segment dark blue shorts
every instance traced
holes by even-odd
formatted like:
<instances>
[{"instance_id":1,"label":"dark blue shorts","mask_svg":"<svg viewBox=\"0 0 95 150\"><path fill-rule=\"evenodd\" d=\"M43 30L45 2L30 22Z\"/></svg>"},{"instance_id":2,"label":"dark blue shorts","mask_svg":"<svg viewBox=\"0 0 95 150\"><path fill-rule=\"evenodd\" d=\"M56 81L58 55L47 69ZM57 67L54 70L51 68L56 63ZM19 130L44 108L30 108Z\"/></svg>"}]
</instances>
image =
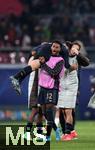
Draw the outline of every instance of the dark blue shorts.
<instances>
[{"instance_id":1,"label":"dark blue shorts","mask_svg":"<svg viewBox=\"0 0 95 150\"><path fill-rule=\"evenodd\" d=\"M38 104L42 104L41 105L46 104L53 103L51 104L57 105L58 99L58 90L56 89L48 89L41 87L39 93L38 100Z\"/></svg>"}]
</instances>

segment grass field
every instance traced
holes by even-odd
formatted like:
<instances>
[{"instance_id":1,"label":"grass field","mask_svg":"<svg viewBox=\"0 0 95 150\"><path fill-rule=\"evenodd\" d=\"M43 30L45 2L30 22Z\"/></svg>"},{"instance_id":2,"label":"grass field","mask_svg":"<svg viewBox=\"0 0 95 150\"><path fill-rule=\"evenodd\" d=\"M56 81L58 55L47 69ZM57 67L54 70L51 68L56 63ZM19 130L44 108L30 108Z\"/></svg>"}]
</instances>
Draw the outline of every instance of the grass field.
<instances>
[{"instance_id":1,"label":"grass field","mask_svg":"<svg viewBox=\"0 0 95 150\"><path fill-rule=\"evenodd\" d=\"M78 139L76 140L74 140L66 142L61 142L63 141L56 142L55 139L55 134L53 130L52 135L52 140L50 146L50 150L95 150L95 122L93 121L78 121L76 125L76 130L78 134ZM24 125L27 123L25 122L11 122L11 124L15 124L19 125L18 124ZM8 123L2 122L0 122L0 125L6 124L10 124L10 121L9 123L7 122Z\"/></svg>"},{"instance_id":2,"label":"grass field","mask_svg":"<svg viewBox=\"0 0 95 150\"><path fill-rule=\"evenodd\" d=\"M76 140L65 142L59 141L61 142L55 142L55 137L53 132L52 136L51 149L52 150L95 150L95 122L93 121L94 122L90 121L85 121L80 122L77 122L76 126L76 130L78 133L78 139Z\"/></svg>"}]
</instances>

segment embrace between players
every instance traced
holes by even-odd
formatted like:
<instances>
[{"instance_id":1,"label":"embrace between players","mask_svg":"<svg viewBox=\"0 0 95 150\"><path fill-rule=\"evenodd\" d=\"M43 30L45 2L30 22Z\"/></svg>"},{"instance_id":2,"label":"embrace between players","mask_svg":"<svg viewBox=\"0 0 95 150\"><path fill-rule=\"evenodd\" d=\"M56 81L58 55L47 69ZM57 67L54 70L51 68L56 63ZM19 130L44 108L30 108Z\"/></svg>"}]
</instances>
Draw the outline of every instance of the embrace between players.
<instances>
[{"instance_id":1,"label":"embrace between players","mask_svg":"<svg viewBox=\"0 0 95 150\"><path fill-rule=\"evenodd\" d=\"M56 141L60 140L60 135L59 130L56 125L54 121L54 116L55 106L57 106L62 114L63 116L63 125L61 122L61 126L65 126L63 134L64 133L61 137L62 141L72 140L76 134L74 128L74 120L73 115L72 115L75 110L77 96L78 88L78 67L81 66L88 66L89 64L89 60L80 53L80 50L81 46L77 41L73 42L69 42L63 43L57 40L56 40L51 43L43 43L35 48L34 50L36 53L33 59L33 56L29 59L28 66L24 68L19 72L15 75L10 77L14 89L20 94L21 94L21 90L20 85L24 78L32 72L35 71L35 75L33 83L33 86L29 95L29 108L31 108L32 106L31 114L28 121L26 128L26 132L30 132L33 125L33 121L36 114L39 113L39 119L38 124L37 122L38 127L42 126L42 115L45 115L44 116L47 121L47 127L46 140L49 141L51 140L51 133L52 127L55 131L56 135ZM40 107L37 107L39 103ZM38 132L41 133L40 129ZM38 89L39 86L39 90Z\"/></svg>"}]
</instances>

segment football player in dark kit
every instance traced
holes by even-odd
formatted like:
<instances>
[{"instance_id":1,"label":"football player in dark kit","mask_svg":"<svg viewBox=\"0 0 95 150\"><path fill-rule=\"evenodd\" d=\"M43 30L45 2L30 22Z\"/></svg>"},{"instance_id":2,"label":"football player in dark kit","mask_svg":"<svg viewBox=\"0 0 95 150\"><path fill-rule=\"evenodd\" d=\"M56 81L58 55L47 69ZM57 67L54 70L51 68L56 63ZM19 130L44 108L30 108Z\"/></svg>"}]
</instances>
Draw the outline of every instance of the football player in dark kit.
<instances>
[{"instance_id":1,"label":"football player in dark kit","mask_svg":"<svg viewBox=\"0 0 95 150\"><path fill-rule=\"evenodd\" d=\"M25 77L31 73L33 71L38 70L36 69L40 68L41 63L39 58L44 57L46 62L48 61L51 55L51 51L50 49L53 43L57 43L55 42L59 40L56 40L51 43L49 43L45 42L38 46L33 49L37 51L37 55L35 56L34 60L31 60L31 58L29 59L28 64L28 65L15 75L10 77L13 87L19 95L20 93L21 95L21 90L20 86L21 82L25 79ZM68 47L66 47L66 43L64 41L62 48L60 52L60 56L62 56L63 57L65 62L65 66L68 70L68 68L71 70L75 70L76 68L76 66L74 65L70 66L69 62ZM78 61L83 64L84 67L86 62L87 64L88 62L88 60L85 60L83 56L80 53L77 57Z\"/></svg>"},{"instance_id":2,"label":"football player in dark kit","mask_svg":"<svg viewBox=\"0 0 95 150\"><path fill-rule=\"evenodd\" d=\"M40 59L42 57L44 57L46 62L48 61L51 55L51 50L50 50L53 43L56 43L56 41L58 42L58 40L57 40L53 41L52 43L44 43L34 48L38 52L34 59L35 60L31 60L31 58L29 59L28 66L27 66L24 68L19 72L15 75L10 77L13 87L19 95L20 93L21 95L21 90L20 86L21 82L25 79L25 77L31 73L33 71L34 71L39 68L41 64ZM70 67L68 60L68 51L64 45L63 44L60 54L64 59L65 63L65 67L68 68ZM72 71L74 68L74 66L72 66Z\"/></svg>"}]
</instances>

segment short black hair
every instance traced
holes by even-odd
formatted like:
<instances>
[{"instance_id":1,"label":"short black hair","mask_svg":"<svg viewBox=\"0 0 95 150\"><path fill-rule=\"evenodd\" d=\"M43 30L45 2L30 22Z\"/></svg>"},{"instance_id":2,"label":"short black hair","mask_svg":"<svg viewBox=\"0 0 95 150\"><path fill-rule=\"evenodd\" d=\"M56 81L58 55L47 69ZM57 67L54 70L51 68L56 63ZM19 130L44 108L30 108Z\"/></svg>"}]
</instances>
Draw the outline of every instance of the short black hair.
<instances>
[{"instance_id":1,"label":"short black hair","mask_svg":"<svg viewBox=\"0 0 95 150\"><path fill-rule=\"evenodd\" d=\"M61 49L62 47L62 42L58 40L54 40L53 39L52 44L55 43L59 44Z\"/></svg>"}]
</instances>

